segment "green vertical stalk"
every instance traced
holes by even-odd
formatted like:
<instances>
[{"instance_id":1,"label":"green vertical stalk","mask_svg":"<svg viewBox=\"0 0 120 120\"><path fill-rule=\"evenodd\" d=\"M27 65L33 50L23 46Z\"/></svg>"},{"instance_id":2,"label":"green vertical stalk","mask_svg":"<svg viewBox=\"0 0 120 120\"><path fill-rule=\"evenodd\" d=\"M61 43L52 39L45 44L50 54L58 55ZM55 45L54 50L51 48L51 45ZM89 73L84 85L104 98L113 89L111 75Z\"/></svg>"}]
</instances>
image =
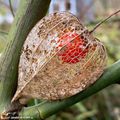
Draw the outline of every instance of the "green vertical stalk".
<instances>
[{"instance_id":1,"label":"green vertical stalk","mask_svg":"<svg viewBox=\"0 0 120 120\"><path fill-rule=\"evenodd\" d=\"M8 38L9 42L4 53L4 55L0 63L0 88L1 86L0 91L0 111L1 113L10 102L16 90L17 83L17 79L18 67L19 59L22 47L25 40L28 34L32 28L37 22L39 20L45 15L48 9L50 2L50 0L20 0L20 5L17 12L12 26L10 31L8 35Z\"/></svg>"}]
</instances>

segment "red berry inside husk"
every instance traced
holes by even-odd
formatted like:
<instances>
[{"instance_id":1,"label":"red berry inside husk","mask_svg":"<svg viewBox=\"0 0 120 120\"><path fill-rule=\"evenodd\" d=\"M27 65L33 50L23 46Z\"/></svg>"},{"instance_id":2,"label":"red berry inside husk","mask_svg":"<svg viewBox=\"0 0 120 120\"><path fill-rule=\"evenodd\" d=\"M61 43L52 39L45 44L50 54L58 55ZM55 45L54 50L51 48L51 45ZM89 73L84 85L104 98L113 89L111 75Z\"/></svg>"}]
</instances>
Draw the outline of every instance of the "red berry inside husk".
<instances>
[{"instance_id":1,"label":"red berry inside husk","mask_svg":"<svg viewBox=\"0 0 120 120\"><path fill-rule=\"evenodd\" d=\"M82 37L76 33L67 33L61 37L58 41L59 42L58 47L61 47L62 48L58 53L59 58L64 62L68 63L72 64L70 63L75 63L80 62L80 59L82 59L86 56L88 52L88 47L87 49L85 42L84 43L84 39L80 38Z\"/></svg>"}]
</instances>

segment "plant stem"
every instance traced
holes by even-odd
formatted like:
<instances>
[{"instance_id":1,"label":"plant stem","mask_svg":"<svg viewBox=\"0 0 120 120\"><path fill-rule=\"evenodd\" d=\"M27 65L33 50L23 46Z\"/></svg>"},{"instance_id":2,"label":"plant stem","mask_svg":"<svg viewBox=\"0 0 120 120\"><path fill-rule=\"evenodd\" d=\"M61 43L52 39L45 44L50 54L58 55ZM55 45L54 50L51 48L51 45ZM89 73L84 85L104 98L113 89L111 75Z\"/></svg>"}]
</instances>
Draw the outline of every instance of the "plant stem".
<instances>
[{"instance_id":1,"label":"plant stem","mask_svg":"<svg viewBox=\"0 0 120 120\"><path fill-rule=\"evenodd\" d=\"M95 26L90 32L91 33L92 33L101 25L108 20L115 15L120 12L120 9L116 11L106 18L104 19Z\"/></svg>"},{"instance_id":2,"label":"plant stem","mask_svg":"<svg viewBox=\"0 0 120 120\"><path fill-rule=\"evenodd\" d=\"M118 61L108 68L106 70L102 76L95 82L96 83L92 85L88 88L82 92L80 92L80 93L69 98L65 99L61 101L48 102L44 102L40 104L39 104L36 106L25 108L21 111L19 115L20 115L20 117L24 118L28 117L28 116L32 118L33 117L34 119L34 117L39 120L40 119L44 119L56 113L61 110L66 108L84 99L94 94L103 89L112 84L116 84L117 83L120 81L120 61Z\"/></svg>"},{"instance_id":3,"label":"plant stem","mask_svg":"<svg viewBox=\"0 0 120 120\"><path fill-rule=\"evenodd\" d=\"M20 3L20 5L17 12L15 17L14 22L10 31L8 35L8 38L9 42L4 53L4 56L0 63L0 83L1 81L0 90L0 112L2 112L10 103L11 99L13 96L16 90L17 82L17 75L19 59L22 47L25 40L28 34L32 28L37 22L39 20L45 15L48 9L50 2L50 0L21 0Z\"/></svg>"}]
</instances>

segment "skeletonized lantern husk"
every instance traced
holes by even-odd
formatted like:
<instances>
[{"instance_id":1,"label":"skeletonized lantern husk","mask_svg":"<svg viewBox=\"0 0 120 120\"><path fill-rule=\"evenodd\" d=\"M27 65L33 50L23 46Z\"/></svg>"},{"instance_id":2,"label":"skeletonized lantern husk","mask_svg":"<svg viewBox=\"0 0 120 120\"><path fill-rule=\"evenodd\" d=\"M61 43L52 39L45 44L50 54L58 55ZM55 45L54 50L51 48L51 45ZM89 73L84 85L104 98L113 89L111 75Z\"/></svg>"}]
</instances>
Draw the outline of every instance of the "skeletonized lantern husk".
<instances>
[{"instance_id":1,"label":"skeletonized lantern husk","mask_svg":"<svg viewBox=\"0 0 120 120\"><path fill-rule=\"evenodd\" d=\"M36 24L28 35L23 47L22 53L20 59L19 67L18 88L16 93L12 101L19 100L23 98L35 98L51 100L63 99L71 96L83 90L95 82L100 75L102 74L106 64L106 52L103 44L91 34L89 32L78 20L75 16L70 13L66 12L57 13L51 14L45 17Z\"/></svg>"}]
</instances>

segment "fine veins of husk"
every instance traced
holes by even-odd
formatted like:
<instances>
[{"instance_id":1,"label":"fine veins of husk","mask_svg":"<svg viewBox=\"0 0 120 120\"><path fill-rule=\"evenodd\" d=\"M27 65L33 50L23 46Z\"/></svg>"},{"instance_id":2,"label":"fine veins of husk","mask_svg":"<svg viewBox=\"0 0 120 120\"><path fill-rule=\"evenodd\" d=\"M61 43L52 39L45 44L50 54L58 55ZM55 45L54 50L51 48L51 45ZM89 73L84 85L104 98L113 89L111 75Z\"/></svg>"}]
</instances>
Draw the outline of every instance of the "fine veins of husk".
<instances>
[{"instance_id":1,"label":"fine veins of husk","mask_svg":"<svg viewBox=\"0 0 120 120\"><path fill-rule=\"evenodd\" d=\"M63 99L70 96L74 95L89 86L96 81L98 77L102 74L105 67L106 61L106 52L104 47L101 42L100 42L90 34L89 33L87 29L81 24L75 16L70 13L66 12L62 12L60 13L56 13L49 15L45 17L35 25L35 26L31 31L28 36L24 44L22 52L20 59L19 67L18 88L16 93L12 101L14 101L23 97L26 96L30 98L35 98L52 100ZM59 45L61 44L59 40L60 37L66 34L67 33L77 33L85 42L84 46L79 46L84 50L87 46L89 50L85 57L80 59L80 62L73 64L63 62L58 55L59 51L64 51L67 44L61 47ZM70 42L74 42L75 38L70 40Z\"/></svg>"}]
</instances>

